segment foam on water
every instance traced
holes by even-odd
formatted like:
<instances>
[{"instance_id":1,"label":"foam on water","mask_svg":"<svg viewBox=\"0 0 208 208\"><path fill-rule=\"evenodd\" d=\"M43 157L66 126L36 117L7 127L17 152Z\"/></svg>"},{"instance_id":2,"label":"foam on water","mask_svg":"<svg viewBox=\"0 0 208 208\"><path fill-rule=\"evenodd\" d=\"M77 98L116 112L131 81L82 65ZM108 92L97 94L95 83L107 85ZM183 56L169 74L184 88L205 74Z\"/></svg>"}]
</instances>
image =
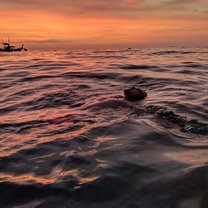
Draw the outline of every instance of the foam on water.
<instances>
[{"instance_id":1,"label":"foam on water","mask_svg":"<svg viewBox=\"0 0 208 208\"><path fill-rule=\"evenodd\" d=\"M208 119L207 115L208 111L208 48L185 48L113 50L82 50L60 51L31 51L19 53L0 53L0 145L1 149L0 158L0 207L9 208L34 207L38 208L57 207L95 208L99 207L126 208L136 207L149 208L206 208L208 204ZM140 87L148 92L148 97L142 101L132 103L123 99L123 90L134 85Z\"/></svg>"}]
</instances>

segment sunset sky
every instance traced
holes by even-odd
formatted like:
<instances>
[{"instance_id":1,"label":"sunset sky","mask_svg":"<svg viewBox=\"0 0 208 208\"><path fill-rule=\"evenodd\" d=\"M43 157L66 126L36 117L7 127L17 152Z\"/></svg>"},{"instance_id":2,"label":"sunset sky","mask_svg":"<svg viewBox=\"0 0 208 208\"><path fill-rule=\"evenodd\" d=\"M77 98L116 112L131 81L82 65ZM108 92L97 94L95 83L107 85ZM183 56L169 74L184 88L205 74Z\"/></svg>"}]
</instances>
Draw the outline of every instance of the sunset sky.
<instances>
[{"instance_id":1,"label":"sunset sky","mask_svg":"<svg viewBox=\"0 0 208 208\"><path fill-rule=\"evenodd\" d=\"M82 48L107 47L142 47L178 45L183 46L208 45L208 0L111 0L107 1L99 0L0 0L0 37L6 40L8 36L14 42L24 42L29 48Z\"/></svg>"}]
</instances>

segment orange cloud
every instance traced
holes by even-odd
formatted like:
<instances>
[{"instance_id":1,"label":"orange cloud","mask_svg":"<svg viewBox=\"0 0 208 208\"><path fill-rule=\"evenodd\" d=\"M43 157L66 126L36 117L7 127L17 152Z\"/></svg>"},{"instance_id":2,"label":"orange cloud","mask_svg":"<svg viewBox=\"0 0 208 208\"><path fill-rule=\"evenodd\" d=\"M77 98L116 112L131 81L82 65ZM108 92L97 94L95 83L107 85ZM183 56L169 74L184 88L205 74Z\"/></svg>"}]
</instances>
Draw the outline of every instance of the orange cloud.
<instances>
[{"instance_id":1,"label":"orange cloud","mask_svg":"<svg viewBox=\"0 0 208 208\"><path fill-rule=\"evenodd\" d=\"M113 0L109 3L96 0L81 1L77 0L61 0L52 2L48 0L43 1L23 0L10 0L12 1L1 0L0 4L1 8L0 15L1 20L0 27L1 27L0 36L5 37L10 36L12 40L25 42L32 47L42 47L46 48L55 47L88 47L95 46L99 47L108 46L125 46L131 44L138 46L145 45L178 44L189 43L202 44L206 41L204 37L208 34L208 15L204 9L207 4L204 0L183 0L179 2L178 0L166 1L159 0L154 2L154 4L147 0Z\"/></svg>"}]
</instances>

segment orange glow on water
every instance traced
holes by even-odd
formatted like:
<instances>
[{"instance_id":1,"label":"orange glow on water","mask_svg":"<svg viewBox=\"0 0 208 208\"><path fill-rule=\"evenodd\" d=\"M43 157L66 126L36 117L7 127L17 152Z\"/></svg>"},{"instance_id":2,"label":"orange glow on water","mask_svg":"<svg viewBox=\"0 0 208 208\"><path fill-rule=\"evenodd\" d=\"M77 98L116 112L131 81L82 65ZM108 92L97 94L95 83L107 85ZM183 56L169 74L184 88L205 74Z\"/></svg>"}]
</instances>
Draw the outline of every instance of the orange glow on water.
<instances>
[{"instance_id":1,"label":"orange glow on water","mask_svg":"<svg viewBox=\"0 0 208 208\"><path fill-rule=\"evenodd\" d=\"M10 182L17 183L28 184L34 182L34 183L47 184L51 184L56 182L56 179L50 178L45 178L36 176L28 175L24 175L14 176L7 174L9 175L5 174L1 174L0 176L0 180L4 179L5 180L9 181Z\"/></svg>"},{"instance_id":2,"label":"orange glow on water","mask_svg":"<svg viewBox=\"0 0 208 208\"><path fill-rule=\"evenodd\" d=\"M94 181L99 177L94 176L96 177L90 177L80 178L80 184L89 183Z\"/></svg>"},{"instance_id":3,"label":"orange glow on water","mask_svg":"<svg viewBox=\"0 0 208 208\"><path fill-rule=\"evenodd\" d=\"M97 141L103 143L101 142L106 142L114 140L113 139L109 137L100 137L96 139Z\"/></svg>"}]
</instances>

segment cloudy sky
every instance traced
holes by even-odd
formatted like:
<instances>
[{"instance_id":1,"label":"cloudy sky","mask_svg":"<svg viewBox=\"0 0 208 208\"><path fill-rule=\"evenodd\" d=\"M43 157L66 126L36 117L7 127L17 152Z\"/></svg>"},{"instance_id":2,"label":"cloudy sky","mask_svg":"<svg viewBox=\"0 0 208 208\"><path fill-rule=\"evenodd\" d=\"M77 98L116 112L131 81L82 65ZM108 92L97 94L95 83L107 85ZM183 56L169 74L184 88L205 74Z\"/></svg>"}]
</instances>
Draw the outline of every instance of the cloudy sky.
<instances>
[{"instance_id":1,"label":"cloudy sky","mask_svg":"<svg viewBox=\"0 0 208 208\"><path fill-rule=\"evenodd\" d=\"M23 42L33 48L66 48L116 47L155 46L178 45L184 46L189 45L208 45L208 0L107 0L13 0L0 0L0 37L5 39L9 36L14 42Z\"/></svg>"}]
</instances>

